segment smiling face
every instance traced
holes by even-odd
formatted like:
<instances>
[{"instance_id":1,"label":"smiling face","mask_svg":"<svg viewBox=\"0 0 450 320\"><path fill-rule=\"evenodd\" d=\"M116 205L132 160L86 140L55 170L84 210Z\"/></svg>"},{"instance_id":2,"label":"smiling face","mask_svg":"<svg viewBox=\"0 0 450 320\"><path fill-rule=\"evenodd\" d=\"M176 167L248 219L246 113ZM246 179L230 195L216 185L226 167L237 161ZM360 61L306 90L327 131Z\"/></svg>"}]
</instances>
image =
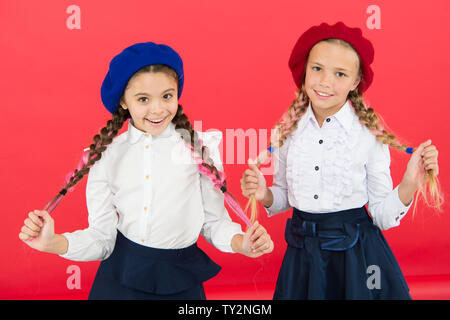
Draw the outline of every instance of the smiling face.
<instances>
[{"instance_id":1,"label":"smiling face","mask_svg":"<svg viewBox=\"0 0 450 320\"><path fill-rule=\"evenodd\" d=\"M360 67L358 55L352 48L335 41L320 41L310 51L308 60L306 66L306 71L304 87L309 98L310 98L314 112L321 115L322 118L335 114L345 104L349 92L355 89L358 85L360 80L359 71Z\"/></svg>"},{"instance_id":2,"label":"smiling face","mask_svg":"<svg viewBox=\"0 0 450 320\"><path fill-rule=\"evenodd\" d=\"M128 109L133 120L134 127L142 131L147 132L155 136L160 135L167 127L175 116L178 108L178 95L177 80L173 77L164 72L137 72L129 81L120 103L124 109Z\"/></svg>"}]
</instances>

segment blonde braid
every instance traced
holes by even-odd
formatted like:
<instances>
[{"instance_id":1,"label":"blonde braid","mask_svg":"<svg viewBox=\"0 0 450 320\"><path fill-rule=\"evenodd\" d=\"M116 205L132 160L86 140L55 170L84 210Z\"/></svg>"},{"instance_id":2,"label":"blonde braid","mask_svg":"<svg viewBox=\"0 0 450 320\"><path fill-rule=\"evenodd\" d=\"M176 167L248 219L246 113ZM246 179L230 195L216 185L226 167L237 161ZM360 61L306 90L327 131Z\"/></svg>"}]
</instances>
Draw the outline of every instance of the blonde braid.
<instances>
[{"instance_id":1,"label":"blonde braid","mask_svg":"<svg viewBox=\"0 0 450 320\"><path fill-rule=\"evenodd\" d=\"M256 163L257 168L269 158L270 154L268 150L272 150L274 148L281 148L287 138L297 127L299 121L309 105L309 99L304 89L296 90L296 98L288 109L283 115L281 119L275 126L274 136L271 137L271 141L269 149L264 150L259 154ZM250 221L252 222L256 220L257 216L257 203L254 195L251 195L244 210L246 212L250 206Z\"/></svg>"},{"instance_id":2,"label":"blonde braid","mask_svg":"<svg viewBox=\"0 0 450 320\"><path fill-rule=\"evenodd\" d=\"M357 88L353 91L350 91L348 97L359 119L360 123L366 126L375 136L377 140L384 144L387 144L393 148L405 152L408 146L400 143L395 135L388 133L378 121L378 117L372 108L367 108L363 100L363 96ZM415 197L415 203L413 212L413 216L416 210L417 200L420 193L422 197L428 206L436 208L440 211L441 209L441 195L439 182L432 170L428 170L424 179L423 184Z\"/></svg>"},{"instance_id":3,"label":"blonde braid","mask_svg":"<svg viewBox=\"0 0 450 320\"><path fill-rule=\"evenodd\" d=\"M397 140L396 136L387 132L379 121L378 117L373 108L367 108L363 100L363 96L357 88L349 93L348 97L356 113L359 118L360 123L367 127L376 137L377 141L379 141L384 144L387 144L396 149L405 152L408 146L401 143Z\"/></svg>"},{"instance_id":4,"label":"blonde braid","mask_svg":"<svg viewBox=\"0 0 450 320\"><path fill-rule=\"evenodd\" d=\"M276 144L279 148L283 146L284 143L287 138L297 127L299 121L302 116L306 111L306 110L309 105L309 98L303 88L296 91L296 98L288 109L283 115L281 119L275 126L277 130L277 144L274 140L271 145Z\"/></svg>"}]
</instances>

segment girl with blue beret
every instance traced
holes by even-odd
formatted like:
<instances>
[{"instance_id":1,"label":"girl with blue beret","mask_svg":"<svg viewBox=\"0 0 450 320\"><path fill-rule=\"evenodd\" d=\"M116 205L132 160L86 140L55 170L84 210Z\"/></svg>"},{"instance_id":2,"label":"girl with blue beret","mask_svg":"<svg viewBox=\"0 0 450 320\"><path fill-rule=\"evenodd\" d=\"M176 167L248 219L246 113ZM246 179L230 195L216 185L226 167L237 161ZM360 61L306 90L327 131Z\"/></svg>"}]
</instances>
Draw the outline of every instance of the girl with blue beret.
<instances>
[{"instance_id":1,"label":"girl with blue beret","mask_svg":"<svg viewBox=\"0 0 450 320\"><path fill-rule=\"evenodd\" d=\"M222 138L221 132L196 133L178 101L182 93L184 81L183 64L180 56L169 46L148 42L132 45L113 58L101 88L102 101L113 117L94 139L84 165L77 170L57 197L63 195L75 185L85 174L89 173L86 190L89 228L61 234L54 234L54 221L47 210L31 211L18 237L30 246L38 250L57 254L64 258L76 261L102 260L89 295L89 299L205 299L203 282L217 275L221 268L196 245L199 234L222 252L237 252L250 257L258 257L273 250L273 243L263 226L255 222L243 233L240 224L232 222L224 205L224 197L230 196L227 190L218 147ZM119 130L129 117L128 130L116 137Z\"/></svg>"},{"instance_id":2,"label":"girl with blue beret","mask_svg":"<svg viewBox=\"0 0 450 320\"><path fill-rule=\"evenodd\" d=\"M276 285L274 299L410 299L409 289L397 262L381 231L398 226L411 206L417 189L427 198L430 205L440 208L440 197L437 179L439 169L437 160L438 152L429 139L414 149L399 142L397 138L386 130L374 110L364 104L363 95L373 81L372 63L375 51L370 41L363 36L360 29L347 27L343 22L332 25L325 23L310 28L300 36L290 56L289 66L298 89L296 99L277 125L270 148L261 154L257 162L244 172L241 182L243 194L263 203L270 217L293 207L292 217L287 220L285 235L287 247ZM401 182L394 189L390 171L389 147L412 154ZM266 182L256 165L268 157L268 152L274 152L275 170L272 187L266 187ZM365 207L368 202L369 215Z\"/></svg>"}]
</instances>

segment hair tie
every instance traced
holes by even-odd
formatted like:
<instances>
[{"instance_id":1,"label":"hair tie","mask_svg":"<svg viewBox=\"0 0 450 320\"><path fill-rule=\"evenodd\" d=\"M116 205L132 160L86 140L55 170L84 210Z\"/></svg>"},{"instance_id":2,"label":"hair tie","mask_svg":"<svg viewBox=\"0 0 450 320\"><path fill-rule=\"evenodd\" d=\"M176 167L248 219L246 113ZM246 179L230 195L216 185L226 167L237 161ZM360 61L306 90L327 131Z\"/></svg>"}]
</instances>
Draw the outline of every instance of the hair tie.
<instances>
[{"instance_id":1,"label":"hair tie","mask_svg":"<svg viewBox=\"0 0 450 320\"><path fill-rule=\"evenodd\" d=\"M412 154L413 152L413 148L411 147L407 147L409 148L406 148L405 152L409 154Z\"/></svg>"}]
</instances>

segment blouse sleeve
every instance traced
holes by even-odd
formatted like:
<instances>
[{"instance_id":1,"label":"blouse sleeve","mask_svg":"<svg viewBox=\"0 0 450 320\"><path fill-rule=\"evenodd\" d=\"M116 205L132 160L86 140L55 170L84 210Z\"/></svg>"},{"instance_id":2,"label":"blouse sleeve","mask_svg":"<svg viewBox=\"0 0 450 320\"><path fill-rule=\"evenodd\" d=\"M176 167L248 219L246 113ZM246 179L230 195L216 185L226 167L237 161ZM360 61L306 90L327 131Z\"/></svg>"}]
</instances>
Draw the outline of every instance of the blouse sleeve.
<instances>
[{"instance_id":1,"label":"blouse sleeve","mask_svg":"<svg viewBox=\"0 0 450 320\"><path fill-rule=\"evenodd\" d=\"M86 196L87 202L89 227L82 230L77 230L71 233L67 232L62 234L68 241L68 251L60 256L67 259L77 261L86 261L103 260L109 257L114 248L117 231L118 216L112 202L113 195L108 183L105 172L105 154L103 154L101 159L92 166L89 172L86 189Z\"/></svg>"},{"instance_id":2,"label":"blouse sleeve","mask_svg":"<svg viewBox=\"0 0 450 320\"><path fill-rule=\"evenodd\" d=\"M281 148L277 148L272 155L272 161L274 161L274 170L273 183L271 187L269 187L273 195L273 201L272 205L268 208L264 207L269 217L270 217L278 213L284 212L291 208L288 198L288 189L286 177L286 172L287 166L286 162L289 145L290 137L285 142Z\"/></svg>"},{"instance_id":3,"label":"blouse sleeve","mask_svg":"<svg viewBox=\"0 0 450 320\"><path fill-rule=\"evenodd\" d=\"M211 180L202 174L200 174L200 181L202 196L202 201L205 215L204 222L202 227L201 234L207 241L221 251L226 252L233 252L231 245L231 241L234 235L239 234L243 234L241 225L232 221L224 205L224 196L222 192L216 190ZM223 171L223 166L221 160L219 149L219 145L222 138L222 132L210 132L200 133L205 145L208 147L210 154L215 166L219 171Z\"/></svg>"},{"instance_id":4,"label":"blouse sleeve","mask_svg":"<svg viewBox=\"0 0 450 320\"><path fill-rule=\"evenodd\" d=\"M371 151L367 165L367 182L369 203L368 207L374 222L380 229L385 230L399 225L401 220L405 215L411 206L413 201L407 206L403 204L398 195L398 185L394 190L392 179L390 173L390 155L388 146L377 141Z\"/></svg>"}]
</instances>

